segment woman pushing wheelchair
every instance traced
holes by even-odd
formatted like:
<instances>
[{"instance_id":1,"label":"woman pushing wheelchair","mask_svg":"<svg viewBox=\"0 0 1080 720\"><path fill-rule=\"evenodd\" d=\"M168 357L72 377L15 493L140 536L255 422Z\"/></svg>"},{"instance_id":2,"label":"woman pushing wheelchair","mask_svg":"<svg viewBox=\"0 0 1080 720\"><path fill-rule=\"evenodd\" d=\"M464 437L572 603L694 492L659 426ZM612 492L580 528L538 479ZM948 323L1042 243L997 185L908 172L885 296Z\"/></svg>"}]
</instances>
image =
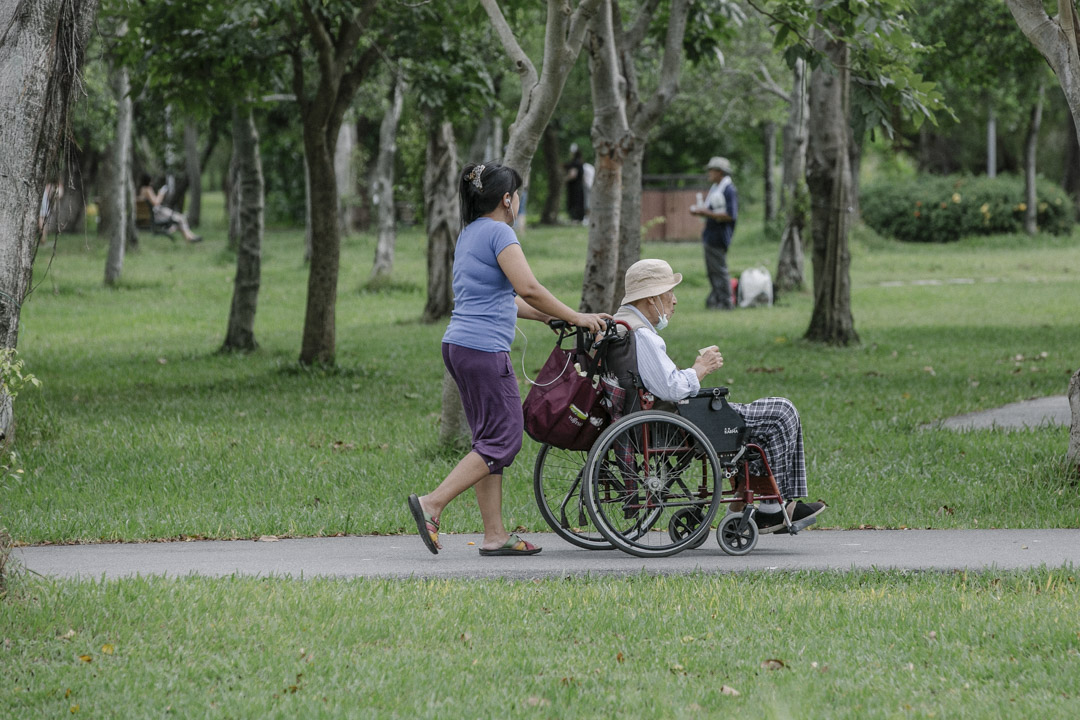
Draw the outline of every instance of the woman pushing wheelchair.
<instances>
[{"instance_id":1,"label":"woman pushing wheelchair","mask_svg":"<svg viewBox=\"0 0 1080 720\"><path fill-rule=\"evenodd\" d=\"M668 262L657 259L643 259L629 267L625 276L625 295L614 319L629 326L635 345L638 378L646 390L662 402L675 403L697 393L705 377L723 366L723 358L716 345L702 349L690 368L679 369L667 354L666 344L659 334L669 323L677 304L674 288L682 281L682 274L673 272ZM764 449L792 523L816 516L825 509L824 503L795 500L807 496L805 460L801 422L796 407L785 397L767 397L748 403L731 403L731 407L742 417L747 427L749 440ZM761 534L787 532L780 506L778 502L763 502L758 505L755 520Z\"/></svg>"},{"instance_id":2,"label":"woman pushing wheelchair","mask_svg":"<svg viewBox=\"0 0 1080 720\"><path fill-rule=\"evenodd\" d=\"M471 487L475 490L485 534L478 550L481 556L534 555L542 549L506 530L502 518L502 478L504 469L510 466L521 447L524 426L520 393L508 354L518 318L547 322L555 318L600 333L610 315L578 312L561 302L535 278L513 229L520 204L521 177L514 169L496 163L466 165L458 179L463 229L456 243L453 266L454 309L441 346L445 366L460 390L462 406L472 434L472 449L436 487L425 495L410 494L407 504L423 543L433 555L441 549L439 530L442 511L453 499Z\"/></svg>"}]
</instances>

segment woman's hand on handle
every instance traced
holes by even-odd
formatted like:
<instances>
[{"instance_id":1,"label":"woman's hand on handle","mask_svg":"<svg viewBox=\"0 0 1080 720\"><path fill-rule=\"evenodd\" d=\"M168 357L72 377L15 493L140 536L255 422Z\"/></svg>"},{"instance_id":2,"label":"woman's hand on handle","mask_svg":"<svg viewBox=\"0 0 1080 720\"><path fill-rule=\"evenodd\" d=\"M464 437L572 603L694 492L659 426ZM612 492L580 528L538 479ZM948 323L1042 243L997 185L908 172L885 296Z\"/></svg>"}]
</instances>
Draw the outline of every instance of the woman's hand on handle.
<instances>
[{"instance_id":1,"label":"woman's hand on handle","mask_svg":"<svg viewBox=\"0 0 1080 720\"><path fill-rule=\"evenodd\" d=\"M575 313L571 323L579 327L587 328L595 335L603 332L607 326L607 320L611 320L612 316L607 313Z\"/></svg>"}]
</instances>

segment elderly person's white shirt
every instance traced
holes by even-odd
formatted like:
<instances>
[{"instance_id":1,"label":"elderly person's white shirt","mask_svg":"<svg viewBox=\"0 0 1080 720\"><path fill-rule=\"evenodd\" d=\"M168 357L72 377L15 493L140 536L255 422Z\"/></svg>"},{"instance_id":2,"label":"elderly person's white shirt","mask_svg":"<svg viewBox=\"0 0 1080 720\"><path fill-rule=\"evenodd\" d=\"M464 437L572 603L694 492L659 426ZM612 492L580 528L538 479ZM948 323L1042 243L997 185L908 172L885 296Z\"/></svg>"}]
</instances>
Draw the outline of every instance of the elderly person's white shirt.
<instances>
[{"instance_id":1,"label":"elderly person's white shirt","mask_svg":"<svg viewBox=\"0 0 1080 720\"><path fill-rule=\"evenodd\" d=\"M671 402L677 402L697 392L700 388L700 382L695 371L691 368L680 370L667 354L665 341L656 331L653 325L635 306L628 305L622 306L633 312L644 321L645 326L635 332L636 352L639 376L646 389L659 399Z\"/></svg>"}]
</instances>

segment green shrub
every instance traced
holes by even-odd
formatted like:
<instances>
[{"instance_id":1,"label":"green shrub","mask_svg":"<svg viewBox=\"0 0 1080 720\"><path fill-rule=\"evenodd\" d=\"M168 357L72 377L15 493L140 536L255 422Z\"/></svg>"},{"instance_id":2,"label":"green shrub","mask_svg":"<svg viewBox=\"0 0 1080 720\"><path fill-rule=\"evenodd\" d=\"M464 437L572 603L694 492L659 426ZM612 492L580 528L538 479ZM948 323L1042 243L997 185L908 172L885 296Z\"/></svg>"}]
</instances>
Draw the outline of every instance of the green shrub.
<instances>
[{"instance_id":1,"label":"green shrub","mask_svg":"<svg viewBox=\"0 0 1080 720\"><path fill-rule=\"evenodd\" d=\"M920 175L909 179L877 181L861 189L860 199L863 221L880 234L907 242L951 242L970 235L989 235L1022 232L1025 209L1023 180L1015 176L984 177ZM1040 178L1036 185L1038 204L1037 222L1040 231L1062 236L1071 232L1073 221L1073 206L1065 192L1052 182Z\"/></svg>"}]
</instances>

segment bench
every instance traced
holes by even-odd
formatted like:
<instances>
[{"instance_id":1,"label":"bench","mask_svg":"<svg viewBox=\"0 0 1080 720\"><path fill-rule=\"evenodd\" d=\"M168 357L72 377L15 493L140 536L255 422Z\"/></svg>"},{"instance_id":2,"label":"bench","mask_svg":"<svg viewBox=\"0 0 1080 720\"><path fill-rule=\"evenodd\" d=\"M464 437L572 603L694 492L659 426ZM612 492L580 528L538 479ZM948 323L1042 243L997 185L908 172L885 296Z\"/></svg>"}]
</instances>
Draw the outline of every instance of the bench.
<instances>
[{"instance_id":1,"label":"bench","mask_svg":"<svg viewBox=\"0 0 1080 720\"><path fill-rule=\"evenodd\" d=\"M173 234L175 230L175 224L170 221L160 222L155 219L152 206L146 200L138 199L135 204L135 225L138 230L148 230L157 235L165 235L175 242L175 238Z\"/></svg>"}]
</instances>

